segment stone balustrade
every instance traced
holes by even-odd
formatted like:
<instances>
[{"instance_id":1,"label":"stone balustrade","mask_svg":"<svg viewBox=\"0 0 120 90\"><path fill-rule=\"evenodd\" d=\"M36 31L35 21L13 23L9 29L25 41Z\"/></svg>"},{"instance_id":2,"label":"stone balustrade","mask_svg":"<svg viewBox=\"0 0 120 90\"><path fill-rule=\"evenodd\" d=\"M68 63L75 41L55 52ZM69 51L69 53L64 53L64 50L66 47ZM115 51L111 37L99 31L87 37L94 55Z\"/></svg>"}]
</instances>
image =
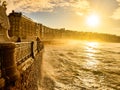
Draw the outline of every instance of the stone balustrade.
<instances>
[{"instance_id":1,"label":"stone balustrade","mask_svg":"<svg viewBox=\"0 0 120 90\"><path fill-rule=\"evenodd\" d=\"M19 65L23 62L25 62L23 61L31 57L32 53L32 51L31 51L33 47L32 47L31 43L32 44L31 42L22 42L18 43L15 43L16 46L15 51L15 57L17 65Z\"/></svg>"},{"instance_id":2,"label":"stone balustrade","mask_svg":"<svg viewBox=\"0 0 120 90\"><path fill-rule=\"evenodd\" d=\"M24 89L27 88L25 87L32 86L25 83L28 82L28 84L31 80L36 81L37 81L37 76L36 78L35 75L33 79L33 74L33 73L37 71L37 68L39 71L39 68L36 67L36 62L40 62L39 60L35 60L36 56L39 54L37 54L39 51L41 56L41 47L38 45L42 45L41 42L36 40L32 41L34 39L30 39L30 41L32 42L12 42L12 40L8 35L8 30L10 30L10 25L6 12L6 1L3 1L1 6L1 0L0 3L0 90L19 90L17 89L11 89L9 88L17 86L16 83L17 82L19 82L19 86L17 87L21 87L18 89L23 90L30 90L30 88L28 89ZM35 28L36 31L36 23L32 22L32 24L34 24L32 28ZM32 38L37 35L36 34L38 32L34 32L36 33L34 34L31 33L32 37ZM29 38L27 38L27 41L29 41ZM26 27L23 29L27 30ZM33 31L34 31L34 29L30 29ZM20 32L21 30L23 34L24 33L21 29ZM25 36L28 34L24 34ZM23 88L23 89L19 89L21 88ZM38 76L37 73L36 75ZM31 89L34 90L36 89ZM30 30L29 28L28 30ZM18 34L17 36L19 36ZM29 77L28 75L29 73ZM36 79L34 79L35 77ZM12 21L13 23L13 20ZM34 72L31 72L32 71Z\"/></svg>"},{"instance_id":3,"label":"stone balustrade","mask_svg":"<svg viewBox=\"0 0 120 90\"><path fill-rule=\"evenodd\" d=\"M20 42L12 43L14 42L6 43L0 43L0 88L4 86L6 83L7 82L12 82L10 81L15 82L18 78L19 80L20 75L25 71L33 64L34 60L34 59L39 51L39 50L43 49L39 46L37 45L42 45L38 43L40 42L35 41L33 42Z\"/></svg>"},{"instance_id":4,"label":"stone balustrade","mask_svg":"<svg viewBox=\"0 0 120 90\"><path fill-rule=\"evenodd\" d=\"M25 71L31 64L32 66L32 64L34 60L34 58L37 53L37 43L35 42L19 42L14 44L16 45L15 52L15 57L16 63L18 67L18 70L21 72Z\"/></svg>"}]
</instances>

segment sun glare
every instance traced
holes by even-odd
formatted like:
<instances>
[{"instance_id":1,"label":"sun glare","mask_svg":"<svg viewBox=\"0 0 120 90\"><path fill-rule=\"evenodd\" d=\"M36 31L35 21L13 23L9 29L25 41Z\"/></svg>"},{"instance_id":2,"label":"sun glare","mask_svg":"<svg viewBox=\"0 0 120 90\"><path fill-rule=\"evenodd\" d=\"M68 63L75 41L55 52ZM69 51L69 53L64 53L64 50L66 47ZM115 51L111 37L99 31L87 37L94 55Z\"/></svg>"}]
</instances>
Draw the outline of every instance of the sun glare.
<instances>
[{"instance_id":1,"label":"sun glare","mask_svg":"<svg viewBox=\"0 0 120 90\"><path fill-rule=\"evenodd\" d=\"M91 47L98 47L99 43L97 42L88 42L87 45Z\"/></svg>"},{"instance_id":2,"label":"sun glare","mask_svg":"<svg viewBox=\"0 0 120 90\"><path fill-rule=\"evenodd\" d=\"M92 27L97 27L100 23L100 17L99 16L95 14L93 14L89 15L86 19L86 22L87 26Z\"/></svg>"}]
</instances>

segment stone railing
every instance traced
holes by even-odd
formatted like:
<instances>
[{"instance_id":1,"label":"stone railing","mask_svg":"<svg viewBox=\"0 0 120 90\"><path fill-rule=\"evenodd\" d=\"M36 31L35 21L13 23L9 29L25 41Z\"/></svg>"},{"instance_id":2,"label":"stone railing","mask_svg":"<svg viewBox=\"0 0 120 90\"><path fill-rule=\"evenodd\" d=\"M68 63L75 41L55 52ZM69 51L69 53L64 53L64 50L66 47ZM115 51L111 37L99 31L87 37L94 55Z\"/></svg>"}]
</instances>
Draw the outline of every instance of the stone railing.
<instances>
[{"instance_id":1,"label":"stone railing","mask_svg":"<svg viewBox=\"0 0 120 90\"><path fill-rule=\"evenodd\" d=\"M35 55L37 54L37 43L35 42L18 42L20 43L15 43L16 46L15 51L15 55L16 65L18 66L18 70L20 71L24 71L33 63Z\"/></svg>"},{"instance_id":2,"label":"stone railing","mask_svg":"<svg viewBox=\"0 0 120 90\"><path fill-rule=\"evenodd\" d=\"M15 53L15 58L17 65L19 65L27 59L31 57L33 52L32 50L33 46L32 48L32 43L30 42L22 42L20 43L14 43L16 44Z\"/></svg>"},{"instance_id":3,"label":"stone railing","mask_svg":"<svg viewBox=\"0 0 120 90\"><path fill-rule=\"evenodd\" d=\"M0 88L4 86L7 80L7 82L14 82L20 78L20 74L22 74L22 72L23 72L29 67L32 65L35 59L33 59L37 56L35 55L44 47L38 46L41 45L39 42L35 41L33 42L21 42L11 43L13 42L7 43L0 43Z\"/></svg>"}]
</instances>

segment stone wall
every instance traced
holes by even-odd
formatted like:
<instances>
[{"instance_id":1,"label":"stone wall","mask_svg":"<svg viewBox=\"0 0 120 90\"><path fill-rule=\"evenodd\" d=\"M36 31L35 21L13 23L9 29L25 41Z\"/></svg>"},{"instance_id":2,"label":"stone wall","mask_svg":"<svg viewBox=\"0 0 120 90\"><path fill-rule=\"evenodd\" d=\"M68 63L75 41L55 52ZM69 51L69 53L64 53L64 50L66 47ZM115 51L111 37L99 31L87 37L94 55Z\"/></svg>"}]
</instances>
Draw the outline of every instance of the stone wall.
<instances>
[{"instance_id":1,"label":"stone wall","mask_svg":"<svg viewBox=\"0 0 120 90\"><path fill-rule=\"evenodd\" d=\"M40 84L42 76L42 69L41 71L42 67L42 55L43 51L42 51L40 52L36 55L36 56L32 65L24 71L22 72L19 80L17 80L13 86L11 85L7 87L10 87L6 89L5 87L5 90L38 90L38 85Z\"/></svg>"}]
</instances>

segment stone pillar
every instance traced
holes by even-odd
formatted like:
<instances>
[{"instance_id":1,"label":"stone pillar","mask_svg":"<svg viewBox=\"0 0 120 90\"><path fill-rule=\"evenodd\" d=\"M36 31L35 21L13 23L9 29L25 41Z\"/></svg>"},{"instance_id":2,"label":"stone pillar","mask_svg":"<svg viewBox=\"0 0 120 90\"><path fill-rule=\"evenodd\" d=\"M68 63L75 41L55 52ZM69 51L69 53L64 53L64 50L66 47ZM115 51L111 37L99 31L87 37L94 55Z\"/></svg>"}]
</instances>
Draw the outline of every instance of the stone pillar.
<instances>
[{"instance_id":1,"label":"stone pillar","mask_svg":"<svg viewBox=\"0 0 120 90\"><path fill-rule=\"evenodd\" d=\"M17 80L17 78L18 80L20 76L18 75L20 75L17 69L17 67L15 57L15 44L13 43L0 43L0 50L2 58L2 65L1 63L2 67L2 77L4 77L5 78L7 82L11 82L12 81L13 82Z\"/></svg>"}]
</instances>

